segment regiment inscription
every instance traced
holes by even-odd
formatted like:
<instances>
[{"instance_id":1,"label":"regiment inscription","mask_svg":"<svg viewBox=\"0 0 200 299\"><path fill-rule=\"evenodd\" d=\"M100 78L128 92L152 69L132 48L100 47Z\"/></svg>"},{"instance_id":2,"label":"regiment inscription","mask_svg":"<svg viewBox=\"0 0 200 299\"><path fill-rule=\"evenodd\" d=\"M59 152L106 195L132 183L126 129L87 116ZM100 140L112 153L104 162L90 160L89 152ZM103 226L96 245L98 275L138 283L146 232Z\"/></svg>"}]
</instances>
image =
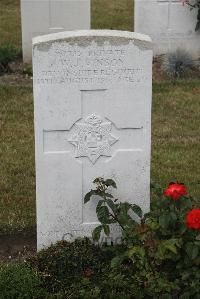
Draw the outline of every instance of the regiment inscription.
<instances>
[{"instance_id":1,"label":"regiment inscription","mask_svg":"<svg viewBox=\"0 0 200 299\"><path fill-rule=\"evenodd\" d=\"M68 45L64 42L62 43L54 43L49 50L49 57L48 55L49 62L46 66L47 68L41 68L35 80L35 84L73 84L80 83L85 84L90 83L119 82L117 83L123 82L138 83L143 82L148 79L145 75L144 69L141 65L131 66L127 60L130 53L136 50L135 46L131 43L128 47L122 46L113 46L106 43L100 47L94 42L86 48L82 47ZM41 56L40 59L44 60Z\"/></svg>"}]
</instances>

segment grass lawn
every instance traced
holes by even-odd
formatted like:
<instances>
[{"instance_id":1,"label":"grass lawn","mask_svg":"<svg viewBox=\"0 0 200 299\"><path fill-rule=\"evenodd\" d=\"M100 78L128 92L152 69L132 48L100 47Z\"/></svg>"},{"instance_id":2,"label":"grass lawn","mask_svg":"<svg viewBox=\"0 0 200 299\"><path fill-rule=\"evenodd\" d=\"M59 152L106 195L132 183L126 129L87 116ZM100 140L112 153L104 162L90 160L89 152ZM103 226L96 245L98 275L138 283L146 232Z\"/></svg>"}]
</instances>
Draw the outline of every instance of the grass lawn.
<instances>
[{"instance_id":1,"label":"grass lawn","mask_svg":"<svg viewBox=\"0 0 200 299\"><path fill-rule=\"evenodd\" d=\"M0 230L11 231L17 229L29 228L35 225L35 192L34 147L33 124L33 107L32 92L31 88L4 87L0 86L0 132L1 137L0 148L0 161L1 165L0 170Z\"/></svg>"},{"instance_id":2,"label":"grass lawn","mask_svg":"<svg viewBox=\"0 0 200 299\"><path fill-rule=\"evenodd\" d=\"M164 185L170 181L176 179L187 184L189 190L196 198L200 193L200 162L199 158L200 140L199 127L200 129L200 109L199 94L200 90L198 81L194 82L180 82L175 85L168 82L154 84L153 105L152 140L153 138L152 155L152 180ZM0 227L2 231L8 231L30 229L35 226L35 180L34 157L33 118L33 101L31 88L0 86L0 102L1 106L0 117L1 138L0 149L0 159L1 163L0 174L0 208L1 212Z\"/></svg>"},{"instance_id":3,"label":"grass lawn","mask_svg":"<svg viewBox=\"0 0 200 299\"><path fill-rule=\"evenodd\" d=\"M5 44L11 44L17 47L17 48L21 48L21 27L20 6L20 0L0 0L0 46L1 46Z\"/></svg>"},{"instance_id":4,"label":"grass lawn","mask_svg":"<svg viewBox=\"0 0 200 299\"><path fill-rule=\"evenodd\" d=\"M97 28L104 29L109 29L124 30L133 31L133 23L134 17L133 19L134 11L134 1L132 0L91 0L91 13L92 29L99 29Z\"/></svg>"},{"instance_id":5,"label":"grass lawn","mask_svg":"<svg viewBox=\"0 0 200 299\"><path fill-rule=\"evenodd\" d=\"M188 191L196 198L196 202L200 203L200 158L199 154L200 146L200 136L199 132L200 124L200 100L199 102L200 86L199 81L184 81L175 85L169 82L160 83L154 84L153 93L152 126L152 179L162 184L166 184L171 181L176 180L185 183L188 187Z\"/></svg>"},{"instance_id":6,"label":"grass lawn","mask_svg":"<svg viewBox=\"0 0 200 299\"><path fill-rule=\"evenodd\" d=\"M134 4L133 0L91 0L91 25L93 29L101 29L105 28L109 29L128 30L133 31L133 16ZM14 45L19 48L21 48L21 27L20 4L20 0L0 0L0 46L6 44L10 44Z\"/></svg>"}]
</instances>

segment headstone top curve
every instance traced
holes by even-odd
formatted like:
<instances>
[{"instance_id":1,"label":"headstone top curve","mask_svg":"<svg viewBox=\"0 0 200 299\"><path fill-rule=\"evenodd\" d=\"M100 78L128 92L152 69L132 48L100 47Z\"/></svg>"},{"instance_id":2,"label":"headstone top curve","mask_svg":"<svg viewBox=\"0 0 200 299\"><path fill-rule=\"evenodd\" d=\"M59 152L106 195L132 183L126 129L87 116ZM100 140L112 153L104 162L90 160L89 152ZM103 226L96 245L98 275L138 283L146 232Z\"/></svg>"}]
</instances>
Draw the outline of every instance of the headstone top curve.
<instances>
[{"instance_id":1,"label":"headstone top curve","mask_svg":"<svg viewBox=\"0 0 200 299\"><path fill-rule=\"evenodd\" d=\"M98 37L107 38L111 37L112 38L124 38L128 40L137 40L146 43L151 44L152 42L151 38L147 35L142 34L134 32L125 31L117 30L78 30L76 31L67 31L39 36L33 38L32 41L33 47L39 44L40 44L57 41L65 40L65 41L69 39L70 40L74 38L82 38L86 37L86 38L90 37L93 38Z\"/></svg>"}]
</instances>

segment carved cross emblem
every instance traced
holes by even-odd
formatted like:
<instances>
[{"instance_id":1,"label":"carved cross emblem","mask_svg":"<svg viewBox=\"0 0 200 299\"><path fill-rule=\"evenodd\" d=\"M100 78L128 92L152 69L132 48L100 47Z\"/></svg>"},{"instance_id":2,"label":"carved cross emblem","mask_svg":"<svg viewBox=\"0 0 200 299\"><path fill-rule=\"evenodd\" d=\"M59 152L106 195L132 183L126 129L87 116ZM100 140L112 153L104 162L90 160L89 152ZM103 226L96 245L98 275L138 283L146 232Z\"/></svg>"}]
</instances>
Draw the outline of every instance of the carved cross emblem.
<instances>
[{"instance_id":1,"label":"carved cross emblem","mask_svg":"<svg viewBox=\"0 0 200 299\"><path fill-rule=\"evenodd\" d=\"M112 126L112 122L105 122L98 116L93 114L86 118L84 122L80 122L75 124L74 132L72 136L69 137L68 141L76 147L76 157L88 157L93 164L95 163L100 156L111 156L111 146L119 140L111 134Z\"/></svg>"}]
</instances>

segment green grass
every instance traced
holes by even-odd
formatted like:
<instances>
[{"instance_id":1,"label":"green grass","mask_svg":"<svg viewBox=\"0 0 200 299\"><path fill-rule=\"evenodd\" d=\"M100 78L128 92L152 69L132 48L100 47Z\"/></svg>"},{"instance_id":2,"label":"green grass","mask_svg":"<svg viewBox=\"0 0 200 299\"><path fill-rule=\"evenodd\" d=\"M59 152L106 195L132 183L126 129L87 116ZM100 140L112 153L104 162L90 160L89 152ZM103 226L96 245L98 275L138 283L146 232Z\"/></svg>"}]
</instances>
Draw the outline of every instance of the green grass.
<instances>
[{"instance_id":1,"label":"green grass","mask_svg":"<svg viewBox=\"0 0 200 299\"><path fill-rule=\"evenodd\" d=\"M10 231L14 230L29 229L35 225L35 180L34 157L33 117L32 92L31 88L10 87L4 87L0 86L0 104L1 108L0 113L0 129L1 133L0 152L0 162L1 166L0 171L0 230L5 230Z\"/></svg>"},{"instance_id":2,"label":"green grass","mask_svg":"<svg viewBox=\"0 0 200 299\"><path fill-rule=\"evenodd\" d=\"M134 9L133 0L91 0L91 25L93 29L109 29L128 30L133 31L133 11ZM0 45L11 44L17 48L21 48L21 27L20 4L20 0L0 0Z\"/></svg>"},{"instance_id":3,"label":"green grass","mask_svg":"<svg viewBox=\"0 0 200 299\"><path fill-rule=\"evenodd\" d=\"M11 45L18 47L16 48L21 48L21 27L20 6L20 0L0 0L0 46L7 44L13 44Z\"/></svg>"},{"instance_id":4,"label":"green grass","mask_svg":"<svg viewBox=\"0 0 200 299\"><path fill-rule=\"evenodd\" d=\"M199 81L193 82L188 82L184 81L174 85L169 82L154 84L154 95L152 117L152 142L152 179L166 185L169 181L177 180L180 182L184 182L193 196L197 198L198 204L200 203L200 161L199 157L200 141L200 136L199 132L200 124L200 104L199 97L200 89Z\"/></svg>"},{"instance_id":5,"label":"green grass","mask_svg":"<svg viewBox=\"0 0 200 299\"><path fill-rule=\"evenodd\" d=\"M154 84L152 123L152 179L164 186L171 180L176 179L182 182L186 183L191 194L198 198L200 191L200 162L199 158L200 140L199 127L200 129L200 109L199 94L200 90L198 81L194 82L181 82L175 85L169 82L159 83ZM33 118L32 89L28 88L0 86L0 107L1 105L0 118L1 139L0 148L0 159L1 163L0 174L0 207L1 213L0 224L0 228L5 231L22 230L24 229L29 230L35 226L35 180L34 157Z\"/></svg>"},{"instance_id":6,"label":"green grass","mask_svg":"<svg viewBox=\"0 0 200 299\"><path fill-rule=\"evenodd\" d=\"M132 0L92 0L91 3L92 3L91 7L92 23L91 25L93 29L107 29L126 30L133 31L133 25L134 5L134 1Z\"/></svg>"}]
</instances>

